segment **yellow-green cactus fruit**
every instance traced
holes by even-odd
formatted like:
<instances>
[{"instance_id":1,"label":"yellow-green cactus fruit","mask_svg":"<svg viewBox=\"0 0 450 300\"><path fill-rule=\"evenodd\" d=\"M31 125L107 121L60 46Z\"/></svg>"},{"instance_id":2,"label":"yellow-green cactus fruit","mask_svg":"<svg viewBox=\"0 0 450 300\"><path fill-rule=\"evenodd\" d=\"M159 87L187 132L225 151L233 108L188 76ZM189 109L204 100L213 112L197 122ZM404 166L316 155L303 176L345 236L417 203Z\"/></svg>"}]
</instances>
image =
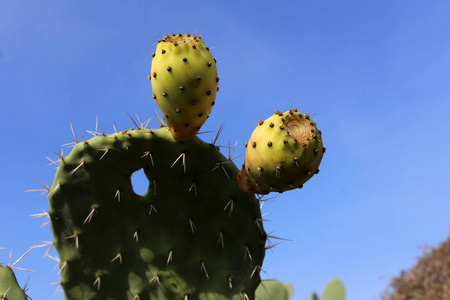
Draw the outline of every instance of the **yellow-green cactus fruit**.
<instances>
[{"instance_id":1,"label":"yellow-green cactus fruit","mask_svg":"<svg viewBox=\"0 0 450 300\"><path fill-rule=\"evenodd\" d=\"M219 79L217 75L216 61L199 35L195 36L190 34L172 34L159 40L156 50L153 54L150 76L154 99L164 115L164 119L176 141L187 141L194 137L207 119L215 102Z\"/></svg>"},{"instance_id":2,"label":"yellow-green cactus fruit","mask_svg":"<svg viewBox=\"0 0 450 300\"><path fill-rule=\"evenodd\" d=\"M246 145L247 149L244 165L238 176L238 184L243 191L251 193L266 194L270 192L281 192L299 188L315 174L319 173L319 168L325 149L322 142L321 131L317 129L315 122L311 121L309 115L301 114L294 109L283 113L278 111L271 117L264 121L260 121Z\"/></svg>"}]
</instances>

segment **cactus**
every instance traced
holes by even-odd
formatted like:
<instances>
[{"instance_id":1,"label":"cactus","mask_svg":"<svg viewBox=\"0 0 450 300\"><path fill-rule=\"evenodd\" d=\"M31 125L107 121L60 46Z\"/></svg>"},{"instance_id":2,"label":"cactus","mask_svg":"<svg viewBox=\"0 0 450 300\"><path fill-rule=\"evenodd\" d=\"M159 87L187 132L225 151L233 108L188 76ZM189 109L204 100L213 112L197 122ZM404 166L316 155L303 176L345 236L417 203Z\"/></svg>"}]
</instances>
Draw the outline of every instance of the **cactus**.
<instances>
[{"instance_id":1,"label":"cactus","mask_svg":"<svg viewBox=\"0 0 450 300\"><path fill-rule=\"evenodd\" d=\"M24 291L19 285L12 269L8 266L2 266L0 263L0 299L9 300L27 300L27 296Z\"/></svg>"},{"instance_id":2,"label":"cactus","mask_svg":"<svg viewBox=\"0 0 450 300\"><path fill-rule=\"evenodd\" d=\"M306 181L319 172L318 168L322 159L325 149L322 144L321 131L317 129L315 122L311 121L309 115L301 114L294 109L283 113L278 111L271 117L265 121L261 120L246 144L247 149L243 169L239 172L238 179L239 185L243 191L261 194L266 194L273 191L280 192L302 187Z\"/></svg>"},{"instance_id":3,"label":"cactus","mask_svg":"<svg viewBox=\"0 0 450 300\"><path fill-rule=\"evenodd\" d=\"M321 298L315 293L313 292L311 296L311 300L345 300L345 288L343 283L340 279L336 278L331 280L330 280L325 287Z\"/></svg>"},{"instance_id":4,"label":"cactus","mask_svg":"<svg viewBox=\"0 0 450 300\"><path fill-rule=\"evenodd\" d=\"M175 34L160 39L153 57L150 76L154 97L168 126L153 130L140 127L108 134L97 134L89 140L77 141L68 156L58 155L59 165L52 186L48 188L49 208L48 215L54 237L53 244L60 256L61 285L67 299L194 300L220 300L289 299L293 292L293 286L271 281L261 284L260 272L265 254L267 235L264 230L259 202L254 193L264 194L274 191L280 192L300 186L316 173L325 150L322 145L321 134L309 117L292 110L280 113L261 123L249 139L244 168L240 171L230 159L222 155L217 147L202 140L195 136L210 114L218 89L216 62L199 36ZM143 168L149 183L147 193L139 196L133 189L131 178L134 173Z\"/></svg>"},{"instance_id":5,"label":"cactus","mask_svg":"<svg viewBox=\"0 0 450 300\"><path fill-rule=\"evenodd\" d=\"M60 256L61 284L68 299L254 299L254 292L260 281L259 273L264 258L266 237L262 222L258 200L254 196L242 192L235 182L238 170L230 160L224 157L216 147L197 138L183 143L174 140L167 128L152 130L141 128L136 130L131 130L96 136L89 140L77 143L67 157L60 157L61 162L49 193L51 226L55 237L54 244ZM132 174L142 168L150 182L148 191L143 197L134 193L130 178Z\"/></svg>"},{"instance_id":6,"label":"cactus","mask_svg":"<svg viewBox=\"0 0 450 300\"><path fill-rule=\"evenodd\" d=\"M164 116L166 122L175 140L184 141L191 139L195 136L208 117L215 102L219 79L217 75L216 63L209 50L205 45L200 36L186 35L179 34L165 37L159 41L156 51L153 56L150 76L153 92L153 97Z\"/></svg>"},{"instance_id":7,"label":"cactus","mask_svg":"<svg viewBox=\"0 0 450 300\"><path fill-rule=\"evenodd\" d=\"M292 298L294 289L292 284L287 284L274 280L262 281L256 292L256 299L261 300L289 300Z\"/></svg>"}]
</instances>

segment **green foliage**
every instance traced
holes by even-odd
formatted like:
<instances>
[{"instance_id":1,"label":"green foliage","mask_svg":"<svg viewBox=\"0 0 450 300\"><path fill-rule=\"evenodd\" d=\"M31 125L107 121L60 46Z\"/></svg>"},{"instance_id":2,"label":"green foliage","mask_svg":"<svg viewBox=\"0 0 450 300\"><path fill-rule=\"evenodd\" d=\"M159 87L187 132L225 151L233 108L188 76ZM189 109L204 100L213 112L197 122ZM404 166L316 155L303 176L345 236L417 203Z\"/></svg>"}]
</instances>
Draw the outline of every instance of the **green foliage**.
<instances>
[{"instance_id":1,"label":"green foliage","mask_svg":"<svg viewBox=\"0 0 450 300\"><path fill-rule=\"evenodd\" d=\"M322 298L318 298L320 297L315 293L312 293L311 298L311 300L345 300L345 288L343 282L339 279L336 278L329 281L324 289L322 294Z\"/></svg>"},{"instance_id":2,"label":"green foliage","mask_svg":"<svg viewBox=\"0 0 450 300\"><path fill-rule=\"evenodd\" d=\"M256 291L256 299L261 300L287 300L291 299L294 292L294 288L293 288L292 284L288 284L284 283L274 280L269 280L267 281L263 281L259 286Z\"/></svg>"},{"instance_id":3,"label":"green foliage","mask_svg":"<svg viewBox=\"0 0 450 300\"><path fill-rule=\"evenodd\" d=\"M2 266L0 263L0 299L9 300L27 300L27 297L23 289L19 285L12 269L8 266Z\"/></svg>"},{"instance_id":4,"label":"green foliage","mask_svg":"<svg viewBox=\"0 0 450 300\"><path fill-rule=\"evenodd\" d=\"M60 256L61 283L67 299L231 299L254 298L254 292L260 281L260 272L265 252L266 234L263 227L259 203L255 196L241 191L235 182L238 170L231 160L223 156L216 147L197 138L186 142L176 142L166 127L156 130L138 129L97 136L87 141L77 143L69 155L63 158L49 193L51 226L54 234L54 244ZM132 174L139 169L144 170L149 182L148 192L143 196L135 194L130 179Z\"/></svg>"}]
</instances>

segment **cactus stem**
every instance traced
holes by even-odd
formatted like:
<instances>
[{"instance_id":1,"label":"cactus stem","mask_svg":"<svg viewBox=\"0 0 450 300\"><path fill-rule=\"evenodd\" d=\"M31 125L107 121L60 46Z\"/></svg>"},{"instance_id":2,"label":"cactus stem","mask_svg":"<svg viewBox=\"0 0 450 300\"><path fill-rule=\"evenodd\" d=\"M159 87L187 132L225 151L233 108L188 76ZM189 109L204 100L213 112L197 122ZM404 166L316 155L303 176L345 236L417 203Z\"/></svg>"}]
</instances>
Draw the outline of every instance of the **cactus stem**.
<instances>
[{"instance_id":1,"label":"cactus stem","mask_svg":"<svg viewBox=\"0 0 450 300\"><path fill-rule=\"evenodd\" d=\"M195 235L195 233L196 227L191 218L188 219L192 233Z\"/></svg>"},{"instance_id":2,"label":"cactus stem","mask_svg":"<svg viewBox=\"0 0 450 300\"><path fill-rule=\"evenodd\" d=\"M185 175L186 173L186 163L185 159L186 155L185 153L182 153L174 162L171 167L172 169L173 167L178 161L178 159L179 161L181 157L182 159L182 164L184 171Z\"/></svg>"},{"instance_id":3,"label":"cactus stem","mask_svg":"<svg viewBox=\"0 0 450 300\"><path fill-rule=\"evenodd\" d=\"M206 269L205 263L203 260L201 263L201 271L204 272L205 275L207 279L209 279L209 275Z\"/></svg>"},{"instance_id":4,"label":"cactus stem","mask_svg":"<svg viewBox=\"0 0 450 300\"><path fill-rule=\"evenodd\" d=\"M120 264L122 264L122 253L119 253L110 261L113 262L117 260L119 260Z\"/></svg>"},{"instance_id":5,"label":"cactus stem","mask_svg":"<svg viewBox=\"0 0 450 300\"><path fill-rule=\"evenodd\" d=\"M234 201L234 199L230 199L230 200L227 204L224 209L225 212L229 206L230 207L229 210L230 210L229 212L229 216L230 218L233 211Z\"/></svg>"},{"instance_id":6,"label":"cactus stem","mask_svg":"<svg viewBox=\"0 0 450 300\"><path fill-rule=\"evenodd\" d=\"M83 224L84 226L86 223L90 223L90 222L92 219L95 212L97 211L96 208L92 208L92 209L84 221Z\"/></svg>"},{"instance_id":7,"label":"cactus stem","mask_svg":"<svg viewBox=\"0 0 450 300\"><path fill-rule=\"evenodd\" d=\"M166 264L166 265L170 265L169 264L173 259L173 252L172 249L169 253L168 258Z\"/></svg>"}]
</instances>

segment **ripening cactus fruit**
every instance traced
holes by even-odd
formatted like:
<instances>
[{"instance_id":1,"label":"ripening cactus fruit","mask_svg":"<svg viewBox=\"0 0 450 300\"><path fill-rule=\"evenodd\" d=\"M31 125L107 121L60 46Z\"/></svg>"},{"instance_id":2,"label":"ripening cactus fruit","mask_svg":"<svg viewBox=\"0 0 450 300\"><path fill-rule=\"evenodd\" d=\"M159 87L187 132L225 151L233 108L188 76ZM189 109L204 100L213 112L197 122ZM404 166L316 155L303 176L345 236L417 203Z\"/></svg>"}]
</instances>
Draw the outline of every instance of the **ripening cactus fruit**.
<instances>
[{"instance_id":1,"label":"ripening cactus fruit","mask_svg":"<svg viewBox=\"0 0 450 300\"><path fill-rule=\"evenodd\" d=\"M153 54L150 77L153 93L153 97L164 116L166 122L175 140L184 141L191 139L195 136L208 117L215 103L216 94L218 90L218 82L216 62L209 50L200 37L189 34L183 35L174 35L166 36L159 41L155 52Z\"/></svg>"},{"instance_id":2,"label":"ripening cactus fruit","mask_svg":"<svg viewBox=\"0 0 450 300\"><path fill-rule=\"evenodd\" d=\"M264 121L260 121L246 145L245 163L238 175L238 184L242 190L249 193L266 194L270 192L281 192L299 188L315 174L319 173L319 168L325 149L322 142L321 131L317 129L316 123L312 121L308 115L299 113L296 108L283 113L278 111L271 117Z\"/></svg>"},{"instance_id":3,"label":"ripening cactus fruit","mask_svg":"<svg viewBox=\"0 0 450 300\"><path fill-rule=\"evenodd\" d=\"M12 269L8 266L2 266L0 263L0 299L9 300L28 300L27 296L24 291L19 285Z\"/></svg>"},{"instance_id":4,"label":"ripening cactus fruit","mask_svg":"<svg viewBox=\"0 0 450 300\"><path fill-rule=\"evenodd\" d=\"M260 272L265 252L266 234L263 227L259 202L254 196L242 192L236 184L237 168L230 160L223 156L216 147L197 138L183 143L175 141L167 128L152 130L142 128L95 136L89 140L77 143L68 156L59 158L61 162L49 193L50 208L49 213L54 239L54 245L60 256L61 284L67 299L113 299L196 300L211 299L220 300L255 299L255 291L260 281ZM132 173L140 169L144 170L149 182L148 191L142 196L134 192L131 180Z\"/></svg>"}]
</instances>

